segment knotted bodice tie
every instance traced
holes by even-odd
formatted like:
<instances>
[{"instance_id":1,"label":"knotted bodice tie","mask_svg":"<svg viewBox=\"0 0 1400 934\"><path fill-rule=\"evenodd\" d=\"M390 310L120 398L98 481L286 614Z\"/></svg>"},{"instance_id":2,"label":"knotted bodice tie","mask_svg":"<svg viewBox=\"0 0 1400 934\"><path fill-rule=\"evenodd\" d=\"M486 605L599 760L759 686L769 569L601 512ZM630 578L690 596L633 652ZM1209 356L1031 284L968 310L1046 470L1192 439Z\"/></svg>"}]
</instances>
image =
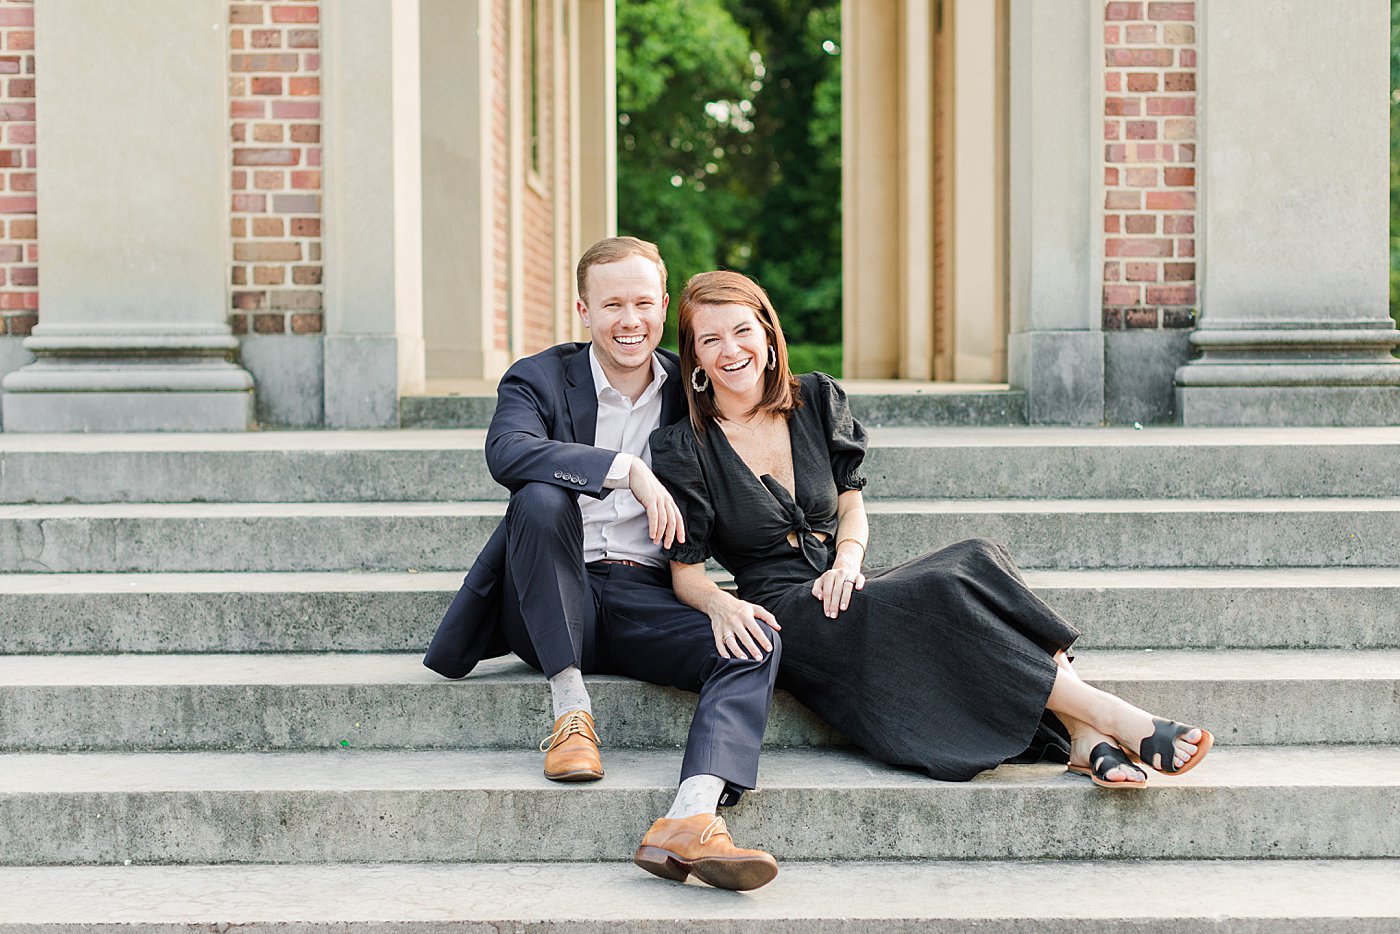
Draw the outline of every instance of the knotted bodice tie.
<instances>
[{"instance_id":1,"label":"knotted bodice tie","mask_svg":"<svg viewBox=\"0 0 1400 934\"><path fill-rule=\"evenodd\" d=\"M818 575L822 574L826 569L828 555L825 543L817 537L810 525L804 511L782 485L769 474L765 474L760 479L786 513L789 521L787 533L795 535L800 549L805 559Z\"/></svg>"}]
</instances>

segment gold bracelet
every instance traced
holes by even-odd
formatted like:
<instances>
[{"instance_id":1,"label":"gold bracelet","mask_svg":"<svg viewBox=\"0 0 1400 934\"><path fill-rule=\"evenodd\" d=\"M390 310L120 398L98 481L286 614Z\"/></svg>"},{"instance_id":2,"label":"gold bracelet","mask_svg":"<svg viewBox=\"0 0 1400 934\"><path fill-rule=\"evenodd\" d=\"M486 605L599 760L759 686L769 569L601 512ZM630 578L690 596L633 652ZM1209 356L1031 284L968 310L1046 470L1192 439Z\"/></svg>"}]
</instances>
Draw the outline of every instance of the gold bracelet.
<instances>
[{"instance_id":1,"label":"gold bracelet","mask_svg":"<svg viewBox=\"0 0 1400 934\"><path fill-rule=\"evenodd\" d=\"M857 546L861 548L863 561L866 551L866 546L856 538L852 537L841 539L837 541L835 550L839 550L840 545L846 542L851 542L857 544Z\"/></svg>"}]
</instances>

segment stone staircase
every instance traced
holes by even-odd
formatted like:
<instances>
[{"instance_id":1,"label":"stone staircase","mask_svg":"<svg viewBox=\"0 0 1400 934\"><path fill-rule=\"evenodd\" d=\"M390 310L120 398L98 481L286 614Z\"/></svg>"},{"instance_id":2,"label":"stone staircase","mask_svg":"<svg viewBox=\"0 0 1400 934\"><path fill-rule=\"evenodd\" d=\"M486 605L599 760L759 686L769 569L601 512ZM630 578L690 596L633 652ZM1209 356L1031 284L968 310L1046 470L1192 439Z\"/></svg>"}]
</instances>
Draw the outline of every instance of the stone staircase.
<instances>
[{"instance_id":1,"label":"stone staircase","mask_svg":"<svg viewBox=\"0 0 1400 934\"><path fill-rule=\"evenodd\" d=\"M1027 399L1024 390L1010 388L1005 384L964 384L894 380L842 380L851 396L854 415L868 426L965 426L1024 425L1027 420ZM452 389L439 385L422 395L402 397L399 409L401 427L422 429L486 428L493 413L496 400L494 385L485 385L479 381L445 381Z\"/></svg>"},{"instance_id":2,"label":"stone staircase","mask_svg":"<svg viewBox=\"0 0 1400 934\"><path fill-rule=\"evenodd\" d=\"M543 780L534 746L548 723L548 693L540 678L513 658L491 661L460 683L423 670L420 654L468 563L504 510L504 495L484 473L482 430L0 438L0 770L0 933L237 930L254 932L653 931L1391 931L1400 928L1400 453L1400 429L1242 430L885 427L871 431L871 563L889 562L972 534L1006 539L1038 592L1084 630L1078 666L1086 678L1171 717L1210 725L1219 741L1203 768L1136 793L1106 793L1054 766L1006 766L967 784L943 784L869 761L785 696L774 707L758 791L728 815L740 843L773 849L783 868L773 885L745 896L655 880L625 862L648 823L670 803L692 697L616 678L591 678L609 777L594 786L560 786Z\"/></svg>"}]
</instances>

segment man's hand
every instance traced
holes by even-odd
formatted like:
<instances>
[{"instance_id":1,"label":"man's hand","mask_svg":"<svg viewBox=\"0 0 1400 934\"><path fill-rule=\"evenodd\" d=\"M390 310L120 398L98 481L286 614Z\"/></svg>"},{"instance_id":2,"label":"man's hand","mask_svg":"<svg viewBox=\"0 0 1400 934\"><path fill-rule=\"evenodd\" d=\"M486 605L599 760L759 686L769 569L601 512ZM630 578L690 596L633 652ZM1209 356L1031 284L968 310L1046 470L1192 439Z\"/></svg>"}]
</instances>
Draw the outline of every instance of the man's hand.
<instances>
[{"instance_id":1,"label":"man's hand","mask_svg":"<svg viewBox=\"0 0 1400 934\"><path fill-rule=\"evenodd\" d=\"M674 542L685 543L685 532L681 514L671 495L641 458L633 455L628 474L628 487L632 494L646 510L648 518L648 534L653 543L668 549Z\"/></svg>"},{"instance_id":2,"label":"man's hand","mask_svg":"<svg viewBox=\"0 0 1400 934\"><path fill-rule=\"evenodd\" d=\"M775 630L781 629L774 615L760 605L744 601L723 592L718 592L707 610L711 622L716 648L721 656L727 658L749 658L761 661L764 652L772 652L773 646L759 622L766 623Z\"/></svg>"},{"instance_id":3,"label":"man's hand","mask_svg":"<svg viewBox=\"0 0 1400 934\"><path fill-rule=\"evenodd\" d=\"M831 568L822 574L813 584L812 594L823 602L824 614L830 618L836 618L839 612L847 609L853 592L864 588L865 578L858 565L854 566L839 556Z\"/></svg>"}]
</instances>

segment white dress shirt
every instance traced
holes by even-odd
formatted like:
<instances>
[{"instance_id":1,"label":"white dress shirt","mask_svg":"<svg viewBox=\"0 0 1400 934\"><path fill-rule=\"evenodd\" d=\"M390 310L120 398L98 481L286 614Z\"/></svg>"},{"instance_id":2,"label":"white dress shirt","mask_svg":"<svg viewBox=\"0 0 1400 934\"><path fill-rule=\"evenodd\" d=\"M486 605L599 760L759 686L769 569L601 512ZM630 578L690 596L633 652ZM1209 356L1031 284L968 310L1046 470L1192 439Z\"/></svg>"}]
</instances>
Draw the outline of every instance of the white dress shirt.
<instances>
[{"instance_id":1,"label":"white dress shirt","mask_svg":"<svg viewBox=\"0 0 1400 934\"><path fill-rule=\"evenodd\" d=\"M656 356L652 357L652 380L635 402L612 387L590 344L588 353L598 404L594 446L621 452L615 459L603 485L615 491L601 499L579 496L583 525L585 563L606 559L628 560L660 568L667 566L659 547L649 539L646 510L627 487L630 455L640 457L650 467L649 434L660 426L662 403L661 388L668 376Z\"/></svg>"}]
</instances>

